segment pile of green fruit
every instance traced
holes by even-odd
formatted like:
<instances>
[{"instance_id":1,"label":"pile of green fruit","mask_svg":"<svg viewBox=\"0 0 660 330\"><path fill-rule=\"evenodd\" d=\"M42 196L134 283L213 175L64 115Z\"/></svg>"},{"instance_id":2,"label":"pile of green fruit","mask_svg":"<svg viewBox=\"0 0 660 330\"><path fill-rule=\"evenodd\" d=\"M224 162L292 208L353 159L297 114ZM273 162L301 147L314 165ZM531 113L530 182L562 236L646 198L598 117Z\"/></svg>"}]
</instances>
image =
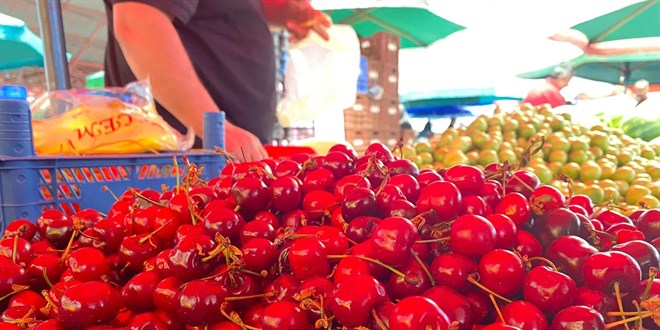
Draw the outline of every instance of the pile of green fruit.
<instances>
[{"instance_id":1,"label":"pile of green fruit","mask_svg":"<svg viewBox=\"0 0 660 330\"><path fill-rule=\"evenodd\" d=\"M571 120L571 115L566 113L554 113L547 107L530 108L523 106L511 112L504 112L497 108L492 116L480 115L470 125L458 128L450 128L426 141L422 141L401 148L402 156L414 162L422 169L427 168L441 169L460 164L466 164L482 167L495 162L506 162L517 165L533 141L544 141L537 152L533 154L524 168L533 171L543 183L553 185L568 194L569 186L566 181L559 179L561 175L571 178L573 193L588 195L596 205L609 201L624 207L631 213L640 207L649 208L660 208L660 145L629 137L619 129L602 126L586 127Z\"/></svg>"}]
</instances>

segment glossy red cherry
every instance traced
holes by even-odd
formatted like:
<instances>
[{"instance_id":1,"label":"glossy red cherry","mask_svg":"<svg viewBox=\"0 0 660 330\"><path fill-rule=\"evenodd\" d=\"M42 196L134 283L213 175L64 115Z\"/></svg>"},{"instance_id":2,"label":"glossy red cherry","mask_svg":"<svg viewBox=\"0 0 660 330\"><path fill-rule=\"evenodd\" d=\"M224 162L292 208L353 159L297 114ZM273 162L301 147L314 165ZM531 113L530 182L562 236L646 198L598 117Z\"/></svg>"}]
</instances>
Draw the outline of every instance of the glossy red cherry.
<instances>
[{"instance_id":1,"label":"glossy red cherry","mask_svg":"<svg viewBox=\"0 0 660 330\"><path fill-rule=\"evenodd\" d=\"M17 264L25 268L35 256L32 250L30 242L18 236L15 236L11 238L7 238L0 240L0 254L9 258Z\"/></svg>"},{"instance_id":2,"label":"glossy red cherry","mask_svg":"<svg viewBox=\"0 0 660 330\"><path fill-rule=\"evenodd\" d=\"M475 261L460 254L454 253L448 253L437 256L433 261L430 268L432 275L436 282L447 286L459 292L465 292L473 286L467 281L468 276L477 272L478 266Z\"/></svg>"},{"instance_id":3,"label":"glossy red cherry","mask_svg":"<svg viewBox=\"0 0 660 330\"><path fill-rule=\"evenodd\" d=\"M277 165L273 170L273 174L278 178L286 176L294 176L302 169L301 163L288 159L280 161Z\"/></svg>"},{"instance_id":4,"label":"glossy red cherry","mask_svg":"<svg viewBox=\"0 0 660 330\"><path fill-rule=\"evenodd\" d=\"M525 300L535 305L546 314L553 315L563 308L570 306L573 302L577 291L577 287L574 281L568 276L552 269L546 266L538 266L529 271L525 277L523 284L523 295Z\"/></svg>"},{"instance_id":5,"label":"glossy red cherry","mask_svg":"<svg viewBox=\"0 0 660 330\"><path fill-rule=\"evenodd\" d=\"M333 186L335 183L333 172L326 168L317 168L310 171L306 172L302 180L302 189L303 193L307 193L313 190L323 190L332 191Z\"/></svg>"},{"instance_id":6,"label":"glossy red cherry","mask_svg":"<svg viewBox=\"0 0 660 330\"><path fill-rule=\"evenodd\" d=\"M229 239L233 242L237 242L239 239L241 230L245 223L243 216L233 210L226 208L215 208L208 213L205 217L205 221L203 223L203 227L207 235L212 238L219 234Z\"/></svg>"},{"instance_id":7,"label":"glossy red cherry","mask_svg":"<svg viewBox=\"0 0 660 330\"><path fill-rule=\"evenodd\" d=\"M420 192L420 186L417 180L412 174L405 174L392 175L387 183L398 187L404 195L407 200L414 203L418 200Z\"/></svg>"},{"instance_id":8,"label":"glossy red cherry","mask_svg":"<svg viewBox=\"0 0 660 330\"><path fill-rule=\"evenodd\" d=\"M462 197L461 209L460 214L473 214L481 216L486 216L491 215L493 211L489 204L484 201L480 196L474 195L468 195Z\"/></svg>"},{"instance_id":9,"label":"glossy red cherry","mask_svg":"<svg viewBox=\"0 0 660 330\"><path fill-rule=\"evenodd\" d=\"M127 325L129 330L145 330L149 329L156 330L163 330L170 329L165 321L162 320L156 313L152 312L143 313L137 314L131 317Z\"/></svg>"},{"instance_id":10,"label":"glossy red cherry","mask_svg":"<svg viewBox=\"0 0 660 330\"><path fill-rule=\"evenodd\" d=\"M640 266L642 274L642 279L647 279L651 267L660 268L660 254L656 248L654 248L649 242L638 240L633 240L615 245L610 249L613 251L618 251L623 252L631 256Z\"/></svg>"},{"instance_id":11,"label":"glossy red cherry","mask_svg":"<svg viewBox=\"0 0 660 330\"><path fill-rule=\"evenodd\" d=\"M263 307L262 325L261 329L266 330L292 329L309 330L313 329L313 327L309 322L306 313L300 308L298 304L288 301L279 301Z\"/></svg>"},{"instance_id":12,"label":"glossy red cherry","mask_svg":"<svg viewBox=\"0 0 660 330\"><path fill-rule=\"evenodd\" d=\"M614 311L617 307L615 299L611 297L600 291L588 289L586 286L583 286L578 289L577 295L574 301L574 305L581 305L589 307L595 310L600 314L605 315L610 311Z\"/></svg>"},{"instance_id":13,"label":"glossy red cherry","mask_svg":"<svg viewBox=\"0 0 660 330\"><path fill-rule=\"evenodd\" d=\"M300 281L292 275L286 274L282 274L276 278L272 282L265 286L264 293L269 294L263 299L265 303L270 304L276 301L281 301L286 300L291 301L295 301L294 296L298 291L300 285Z\"/></svg>"},{"instance_id":14,"label":"glossy red cherry","mask_svg":"<svg viewBox=\"0 0 660 330\"><path fill-rule=\"evenodd\" d=\"M627 217L615 211L607 209L603 209L605 210L600 210L598 214L596 215L595 219L599 220L603 225L606 231L607 230L614 225L623 223L633 225L633 222Z\"/></svg>"},{"instance_id":15,"label":"glossy red cherry","mask_svg":"<svg viewBox=\"0 0 660 330\"><path fill-rule=\"evenodd\" d=\"M353 219L359 216L374 216L378 208L375 194L371 189L359 187L357 187L347 192L341 205L341 213L344 219L349 222Z\"/></svg>"},{"instance_id":16,"label":"glossy red cherry","mask_svg":"<svg viewBox=\"0 0 660 330\"><path fill-rule=\"evenodd\" d=\"M411 221L405 218L397 217L390 217L383 220L377 224L369 240L370 241L379 260L389 265L396 266L405 264L411 256L410 252L413 244L418 236L417 228L413 225Z\"/></svg>"},{"instance_id":17,"label":"glossy red cherry","mask_svg":"<svg viewBox=\"0 0 660 330\"><path fill-rule=\"evenodd\" d=\"M345 153L337 151L333 151L335 152L330 152L326 155L322 165L325 168L331 171L336 181L343 177L350 174L354 171L355 164L354 164L352 159Z\"/></svg>"},{"instance_id":18,"label":"glossy red cherry","mask_svg":"<svg viewBox=\"0 0 660 330\"><path fill-rule=\"evenodd\" d=\"M564 207L566 200L565 196L556 188L554 186L546 185L542 185L535 189L529 198L530 204L531 209L535 214L540 215L557 208Z\"/></svg>"},{"instance_id":19,"label":"glossy red cherry","mask_svg":"<svg viewBox=\"0 0 660 330\"><path fill-rule=\"evenodd\" d=\"M423 213L431 210L435 212L435 216L441 221L449 221L456 217L460 213L461 194L457 187L452 182L437 181L432 183L420 190L420 195L417 202L418 213Z\"/></svg>"},{"instance_id":20,"label":"glossy red cherry","mask_svg":"<svg viewBox=\"0 0 660 330\"><path fill-rule=\"evenodd\" d=\"M639 230L644 233L645 238L648 243L657 238L660 237L660 209L650 209L645 211L641 214L636 222L636 225Z\"/></svg>"},{"instance_id":21,"label":"glossy red cherry","mask_svg":"<svg viewBox=\"0 0 660 330\"><path fill-rule=\"evenodd\" d=\"M153 271L146 271L136 275L127 282L120 291L123 305L134 312L144 312L153 309L155 306L153 299L154 290L155 290L161 279L157 272Z\"/></svg>"},{"instance_id":22,"label":"glossy red cherry","mask_svg":"<svg viewBox=\"0 0 660 330\"><path fill-rule=\"evenodd\" d=\"M506 186L506 193L508 194L514 192L520 193L527 198L529 198L535 189L539 188L540 181L538 177L532 172L521 170L514 172L512 176L508 180Z\"/></svg>"},{"instance_id":23,"label":"glossy red cherry","mask_svg":"<svg viewBox=\"0 0 660 330\"><path fill-rule=\"evenodd\" d=\"M323 244L328 255L342 255L346 253L349 247L349 242L346 236L342 230L338 228L325 225L317 227L304 227L296 232L300 234L312 234L318 237L318 238Z\"/></svg>"},{"instance_id":24,"label":"glossy red cherry","mask_svg":"<svg viewBox=\"0 0 660 330\"><path fill-rule=\"evenodd\" d=\"M502 314L508 325L514 326L522 330L544 330L549 328L547 320L542 311L532 303L523 300L519 300L508 304L501 309Z\"/></svg>"},{"instance_id":25,"label":"glossy red cherry","mask_svg":"<svg viewBox=\"0 0 660 330\"><path fill-rule=\"evenodd\" d=\"M556 208L546 212L534 220L531 230L535 235L541 244L546 247L550 245L557 237L573 235L576 236L579 234L580 226L580 221L575 213L565 208Z\"/></svg>"},{"instance_id":26,"label":"glossy red cherry","mask_svg":"<svg viewBox=\"0 0 660 330\"><path fill-rule=\"evenodd\" d=\"M591 308L584 306L571 306L562 310L556 314L552 322L552 330L570 330L574 329L591 330L603 330L605 327L603 316Z\"/></svg>"},{"instance_id":27,"label":"glossy red cherry","mask_svg":"<svg viewBox=\"0 0 660 330\"><path fill-rule=\"evenodd\" d=\"M473 313L471 305L467 298L446 286L438 285L426 291L423 295L435 302L438 306L447 316L450 323L457 322L459 330L465 330L472 329L473 321Z\"/></svg>"},{"instance_id":28,"label":"glossy red cherry","mask_svg":"<svg viewBox=\"0 0 660 330\"><path fill-rule=\"evenodd\" d=\"M382 221L382 219L376 217L368 216L362 216L354 219L348 224L348 228L346 230L346 237L351 240L358 243L364 242L368 239L378 223Z\"/></svg>"},{"instance_id":29,"label":"glossy red cherry","mask_svg":"<svg viewBox=\"0 0 660 330\"><path fill-rule=\"evenodd\" d=\"M470 195L478 193L482 188L485 180L483 172L476 167L469 165L456 165L444 171L443 176L445 180L454 183L461 193L463 195Z\"/></svg>"},{"instance_id":30,"label":"glossy red cherry","mask_svg":"<svg viewBox=\"0 0 660 330\"><path fill-rule=\"evenodd\" d=\"M524 195L516 192L506 194L495 208L495 213L503 214L512 219L517 226L521 226L527 223L530 218L531 214L531 209L527 199Z\"/></svg>"},{"instance_id":31,"label":"glossy red cherry","mask_svg":"<svg viewBox=\"0 0 660 330\"><path fill-rule=\"evenodd\" d=\"M629 292L639 284L641 280L641 272L639 264L630 256L626 253L615 251L609 252L599 252L592 255L584 262L582 270L585 282L589 288L601 291L611 295L615 293L614 284L618 283L622 294Z\"/></svg>"},{"instance_id":32,"label":"glossy red cherry","mask_svg":"<svg viewBox=\"0 0 660 330\"><path fill-rule=\"evenodd\" d=\"M492 250L496 243L496 232L494 226L485 218L477 215L467 214L459 217L451 226L450 239L450 246L451 250L457 253L465 255L469 257L478 257Z\"/></svg>"},{"instance_id":33,"label":"glossy red cherry","mask_svg":"<svg viewBox=\"0 0 660 330\"><path fill-rule=\"evenodd\" d=\"M340 324L349 327L355 327L367 324L370 319L372 308L378 304L386 301L387 297L386 291L382 284L372 277L368 275L357 275L345 279L337 284L334 289L329 302L329 306L330 310Z\"/></svg>"},{"instance_id":34,"label":"glossy red cherry","mask_svg":"<svg viewBox=\"0 0 660 330\"><path fill-rule=\"evenodd\" d=\"M11 259L4 256L0 256L0 296L4 296L9 293L14 291L11 286L15 284L20 285L24 285L28 282L30 275L26 269L14 263Z\"/></svg>"},{"instance_id":35,"label":"glossy red cherry","mask_svg":"<svg viewBox=\"0 0 660 330\"><path fill-rule=\"evenodd\" d=\"M417 178L420 172L418 166L410 160L403 158L400 159L396 159L386 164L389 171L389 173L392 177L398 175L403 174L407 174Z\"/></svg>"},{"instance_id":36,"label":"glossy red cherry","mask_svg":"<svg viewBox=\"0 0 660 330\"><path fill-rule=\"evenodd\" d=\"M593 212L593 204L591 198L585 195L581 194L577 194L572 196L568 204L581 206L587 213L589 216L594 213Z\"/></svg>"},{"instance_id":37,"label":"glossy red cherry","mask_svg":"<svg viewBox=\"0 0 660 330\"><path fill-rule=\"evenodd\" d=\"M211 237L206 235L190 235L185 237L178 243L174 247L167 255L166 263L168 262L170 270L170 274L175 276L183 281L187 281L205 276L208 272L216 266L219 261L218 257L213 258L209 253L216 248L217 244Z\"/></svg>"},{"instance_id":38,"label":"glossy red cherry","mask_svg":"<svg viewBox=\"0 0 660 330\"><path fill-rule=\"evenodd\" d=\"M336 152L341 152L347 155L353 162L357 160L358 156L358 152L354 149L352 145L344 144L334 144L328 151L328 153L338 151Z\"/></svg>"},{"instance_id":39,"label":"glossy red cherry","mask_svg":"<svg viewBox=\"0 0 660 330\"><path fill-rule=\"evenodd\" d=\"M7 307L8 308L16 307L20 306L33 307L35 310L32 315L36 318L43 318L49 315L43 313L44 309L47 305L46 299L40 294L34 291L30 290L26 290L16 293L10 297Z\"/></svg>"},{"instance_id":40,"label":"glossy red cherry","mask_svg":"<svg viewBox=\"0 0 660 330\"><path fill-rule=\"evenodd\" d=\"M242 260L243 260L245 269L260 273L263 270L269 270L272 265L276 262L278 254L277 250L273 243L269 240L264 238L254 238L245 243L241 248L242 254Z\"/></svg>"},{"instance_id":41,"label":"glossy red cherry","mask_svg":"<svg viewBox=\"0 0 660 330\"><path fill-rule=\"evenodd\" d=\"M184 284L176 277L172 276L164 279L159 282L154 289L152 296L153 301L156 307L160 310L162 310L170 314L176 314L178 307L178 298L182 284Z\"/></svg>"},{"instance_id":42,"label":"glossy red cherry","mask_svg":"<svg viewBox=\"0 0 660 330\"><path fill-rule=\"evenodd\" d=\"M330 217L334 209L338 207L338 203L336 202L332 193L324 190L312 190L303 197L302 209L310 216L310 220L320 223L330 222L326 219Z\"/></svg>"},{"instance_id":43,"label":"glossy red cherry","mask_svg":"<svg viewBox=\"0 0 660 330\"><path fill-rule=\"evenodd\" d=\"M406 265L398 268L399 271L405 275L405 277L392 273L389 277L387 284L388 294L394 299L402 299L409 296L419 295L431 287L430 281L424 270L417 260L411 258ZM412 282L411 279L415 279Z\"/></svg>"},{"instance_id":44,"label":"glossy red cherry","mask_svg":"<svg viewBox=\"0 0 660 330\"><path fill-rule=\"evenodd\" d=\"M501 249L495 249L483 255L479 262L478 267L480 278L480 283L491 290L503 296L508 297L515 295L522 289L522 285L525 275L524 265L521 259L517 255L510 251Z\"/></svg>"},{"instance_id":45,"label":"glossy red cherry","mask_svg":"<svg viewBox=\"0 0 660 330\"><path fill-rule=\"evenodd\" d=\"M365 261L356 257L349 256L349 257L341 259L337 265L335 270L333 274L333 279L335 284L337 284L343 280L349 277L360 275L370 275L370 271L369 264Z\"/></svg>"},{"instance_id":46,"label":"glossy red cherry","mask_svg":"<svg viewBox=\"0 0 660 330\"><path fill-rule=\"evenodd\" d=\"M483 186L481 190L477 195L479 196L494 210L500 202L502 198L503 191L502 186L499 182L494 180L490 179L485 181Z\"/></svg>"},{"instance_id":47,"label":"glossy red cherry","mask_svg":"<svg viewBox=\"0 0 660 330\"><path fill-rule=\"evenodd\" d=\"M286 212L295 209L300 205L302 198L302 182L297 178L288 174L287 176L282 176L272 181L269 191L270 191L270 198L274 209L281 212Z\"/></svg>"},{"instance_id":48,"label":"glossy red cherry","mask_svg":"<svg viewBox=\"0 0 660 330\"><path fill-rule=\"evenodd\" d=\"M83 235L79 237L80 246L82 247L86 246L96 248L107 254L115 253L118 249L123 237L128 235L128 230L123 224L113 219L102 219L95 223L94 226L83 231Z\"/></svg>"},{"instance_id":49,"label":"glossy red cherry","mask_svg":"<svg viewBox=\"0 0 660 330\"><path fill-rule=\"evenodd\" d=\"M582 271L582 267L585 261L592 255L599 251L585 240L577 236L563 236L554 240L546 250L545 257L554 263L559 269L561 271L575 280L576 284L580 286L584 284L584 280Z\"/></svg>"},{"instance_id":50,"label":"glossy red cherry","mask_svg":"<svg viewBox=\"0 0 660 330\"><path fill-rule=\"evenodd\" d=\"M391 202L384 216L387 217L402 217L410 219L413 219L418 213L415 205L409 201L404 199L398 199Z\"/></svg>"},{"instance_id":51,"label":"glossy red cherry","mask_svg":"<svg viewBox=\"0 0 660 330\"><path fill-rule=\"evenodd\" d=\"M155 237L145 233L146 234L127 236L123 238L119 248L119 252L120 260L130 269L137 272L141 271L144 262L158 254L158 252L162 250L162 241Z\"/></svg>"},{"instance_id":52,"label":"glossy red cherry","mask_svg":"<svg viewBox=\"0 0 660 330\"><path fill-rule=\"evenodd\" d=\"M240 243L244 244L250 240L256 238L264 238L269 240L273 240L276 236L274 227L266 220L254 220L248 222L241 228L240 235Z\"/></svg>"},{"instance_id":53,"label":"glossy red cherry","mask_svg":"<svg viewBox=\"0 0 660 330\"><path fill-rule=\"evenodd\" d=\"M424 329L428 328L435 329L447 329L450 324L448 317L432 300L421 296L409 296L398 302L392 311L389 321L390 330L403 330Z\"/></svg>"},{"instance_id":54,"label":"glossy red cherry","mask_svg":"<svg viewBox=\"0 0 660 330\"><path fill-rule=\"evenodd\" d=\"M29 241L33 238L37 231L37 228L35 224L25 219L15 219L6 226L4 233L4 238L10 238L16 236L24 239Z\"/></svg>"},{"instance_id":55,"label":"glossy red cherry","mask_svg":"<svg viewBox=\"0 0 660 330\"><path fill-rule=\"evenodd\" d=\"M227 289L217 282L200 280L194 280L187 283L180 291L178 298L179 305L177 311L178 318L185 323L191 325L202 325L217 322L223 319L223 315L219 312L223 303L228 295Z\"/></svg>"},{"instance_id":56,"label":"glossy red cherry","mask_svg":"<svg viewBox=\"0 0 660 330\"><path fill-rule=\"evenodd\" d=\"M403 199L405 200L406 198L400 188L394 185L390 184L385 184L382 188L378 190L376 197L378 209L382 212L386 212L390 207L391 203L396 200Z\"/></svg>"},{"instance_id":57,"label":"glossy red cherry","mask_svg":"<svg viewBox=\"0 0 660 330\"><path fill-rule=\"evenodd\" d=\"M371 189L372 187L371 183L368 178L356 174L352 174L344 177L337 181L335 187L333 191L336 201L343 201L345 198L346 193L347 193L357 186L360 187Z\"/></svg>"},{"instance_id":58,"label":"glossy red cherry","mask_svg":"<svg viewBox=\"0 0 660 330\"><path fill-rule=\"evenodd\" d=\"M83 328L98 324L102 324L110 321L115 318L120 308L120 297L118 292L109 285L100 281L91 281L78 284L71 287L64 292L59 302L59 314L61 322L68 328Z\"/></svg>"},{"instance_id":59,"label":"glossy red cherry","mask_svg":"<svg viewBox=\"0 0 660 330\"><path fill-rule=\"evenodd\" d=\"M249 215L265 209L270 200L270 193L268 188L262 180L252 177L246 177L235 182L231 191L231 195L238 206L244 211L248 212Z\"/></svg>"},{"instance_id":60,"label":"glossy red cherry","mask_svg":"<svg viewBox=\"0 0 660 330\"><path fill-rule=\"evenodd\" d=\"M492 214L485 217L492 224L495 229L496 233L496 239L495 248L512 249L516 241L516 236L518 229L514 222L507 216L502 214Z\"/></svg>"},{"instance_id":61,"label":"glossy red cherry","mask_svg":"<svg viewBox=\"0 0 660 330\"><path fill-rule=\"evenodd\" d=\"M366 150L364 154L366 156L372 156L386 164L394 160L395 159L392 153L389 148L380 142L374 142L369 145Z\"/></svg>"},{"instance_id":62,"label":"glossy red cherry","mask_svg":"<svg viewBox=\"0 0 660 330\"><path fill-rule=\"evenodd\" d=\"M438 181L443 181L443 177L435 171L426 169L428 170L422 170L417 177L417 180L420 186L420 189L425 187L429 185L431 183Z\"/></svg>"},{"instance_id":63,"label":"glossy red cherry","mask_svg":"<svg viewBox=\"0 0 660 330\"><path fill-rule=\"evenodd\" d=\"M288 254L288 260L294 275L300 280L302 280L316 276L326 276L330 271L330 267L327 258L327 252L324 246L317 237L305 237L301 238L297 238L292 244Z\"/></svg>"},{"instance_id":64,"label":"glossy red cherry","mask_svg":"<svg viewBox=\"0 0 660 330\"><path fill-rule=\"evenodd\" d=\"M97 249L89 247L84 247L71 252L67 261L68 265L74 278L83 282L101 279L104 275L108 274L110 267L109 262L103 252Z\"/></svg>"},{"instance_id":65,"label":"glossy red cherry","mask_svg":"<svg viewBox=\"0 0 660 330\"><path fill-rule=\"evenodd\" d=\"M535 236L529 232L525 230L519 229L516 234L516 242L514 246L514 250L524 256L533 257L543 256L543 248L541 244Z\"/></svg>"}]
</instances>

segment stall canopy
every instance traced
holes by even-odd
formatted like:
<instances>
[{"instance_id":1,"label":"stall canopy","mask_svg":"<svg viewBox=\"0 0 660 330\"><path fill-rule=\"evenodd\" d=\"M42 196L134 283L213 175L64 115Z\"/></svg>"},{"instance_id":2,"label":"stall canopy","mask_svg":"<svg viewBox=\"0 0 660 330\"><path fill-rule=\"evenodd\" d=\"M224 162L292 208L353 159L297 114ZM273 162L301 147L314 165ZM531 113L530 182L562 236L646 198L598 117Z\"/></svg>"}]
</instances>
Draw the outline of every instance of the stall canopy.
<instances>
[{"instance_id":1,"label":"stall canopy","mask_svg":"<svg viewBox=\"0 0 660 330\"><path fill-rule=\"evenodd\" d=\"M24 67L44 67L43 54L44 48L42 40L26 26L25 22L19 19L0 13L0 51L0 71L16 69Z\"/></svg>"}]
</instances>

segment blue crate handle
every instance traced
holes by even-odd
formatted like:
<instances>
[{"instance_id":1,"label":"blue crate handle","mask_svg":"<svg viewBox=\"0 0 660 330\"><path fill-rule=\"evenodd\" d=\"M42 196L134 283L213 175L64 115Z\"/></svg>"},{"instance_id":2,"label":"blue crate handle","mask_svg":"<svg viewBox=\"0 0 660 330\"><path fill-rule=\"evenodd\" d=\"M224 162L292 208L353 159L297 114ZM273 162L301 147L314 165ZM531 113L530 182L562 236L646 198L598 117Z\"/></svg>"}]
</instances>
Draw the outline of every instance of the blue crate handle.
<instances>
[{"instance_id":1,"label":"blue crate handle","mask_svg":"<svg viewBox=\"0 0 660 330\"><path fill-rule=\"evenodd\" d=\"M11 100L19 100L23 101L27 100L28 95L26 86L14 85L4 85L0 90L0 99Z\"/></svg>"}]
</instances>

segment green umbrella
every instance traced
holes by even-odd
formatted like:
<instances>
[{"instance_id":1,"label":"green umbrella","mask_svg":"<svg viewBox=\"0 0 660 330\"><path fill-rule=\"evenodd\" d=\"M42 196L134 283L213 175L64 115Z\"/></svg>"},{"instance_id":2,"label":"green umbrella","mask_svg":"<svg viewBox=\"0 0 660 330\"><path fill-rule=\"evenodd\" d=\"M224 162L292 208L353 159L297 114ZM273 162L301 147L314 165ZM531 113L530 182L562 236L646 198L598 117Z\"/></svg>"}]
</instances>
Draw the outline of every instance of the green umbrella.
<instances>
[{"instance_id":1,"label":"green umbrella","mask_svg":"<svg viewBox=\"0 0 660 330\"><path fill-rule=\"evenodd\" d=\"M368 37L378 32L388 32L401 37L401 48L425 47L453 33L464 29L464 27L438 16L424 2L406 1L392 2L388 3L379 1L353 1L341 3L341 1L326 1L324 2L315 2L315 7L330 15L335 24L352 25L359 37Z\"/></svg>"},{"instance_id":2,"label":"green umbrella","mask_svg":"<svg viewBox=\"0 0 660 330\"><path fill-rule=\"evenodd\" d=\"M609 41L626 39L652 37L660 37L660 0L646 0L620 9L575 25L572 29L582 32L586 37L590 44Z\"/></svg>"},{"instance_id":3,"label":"green umbrella","mask_svg":"<svg viewBox=\"0 0 660 330\"><path fill-rule=\"evenodd\" d=\"M573 68L576 76L588 79L616 84L621 83L621 78L625 79L623 84L628 85L632 82L642 79L646 79L653 84L660 84L660 52L654 53L646 53L611 55L604 55L584 54L565 63ZM554 66L535 71L520 74L518 77L534 79L543 78L549 75L554 68Z\"/></svg>"},{"instance_id":4,"label":"green umbrella","mask_svg":"<svg viewBox=\"0 0 660 330\"><path fill-rule=\"evenodd\" d=\"M7 15L0 13L0 71L9 70L32 66L43 67L43 43L41 39L29 29L23 21Z\"/></svg>"}]
</instances>

